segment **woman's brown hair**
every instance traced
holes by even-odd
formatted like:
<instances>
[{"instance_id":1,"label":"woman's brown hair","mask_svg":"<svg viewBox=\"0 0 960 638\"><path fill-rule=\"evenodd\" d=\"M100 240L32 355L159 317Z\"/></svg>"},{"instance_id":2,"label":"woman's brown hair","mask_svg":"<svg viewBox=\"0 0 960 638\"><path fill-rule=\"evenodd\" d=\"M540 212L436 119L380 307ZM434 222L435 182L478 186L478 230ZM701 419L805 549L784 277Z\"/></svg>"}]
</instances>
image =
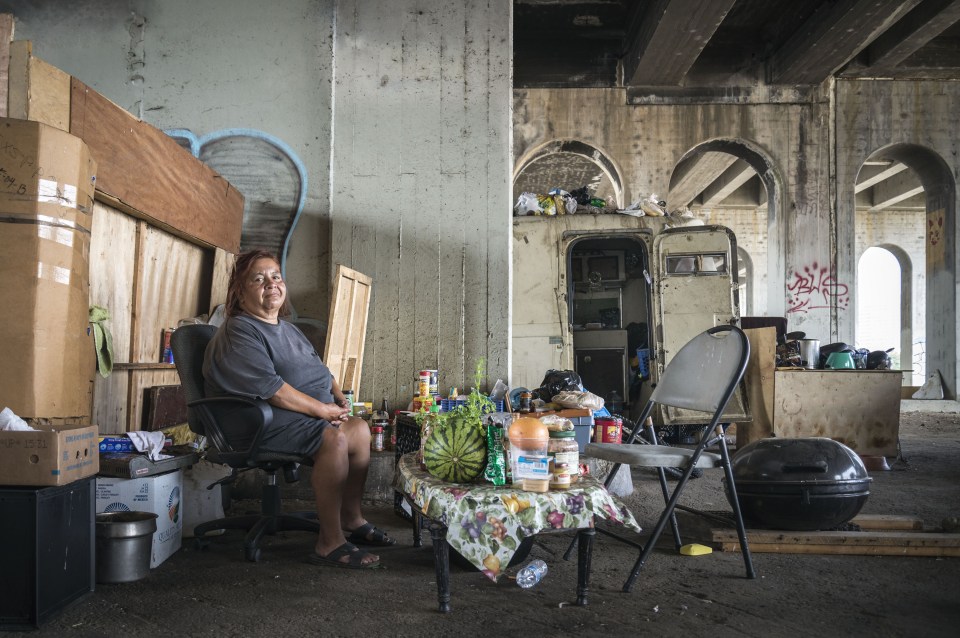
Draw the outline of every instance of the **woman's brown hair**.
<instances>
[{"instance_id":1,"label":"woman's brown hair","mask_svg":"<svg viewBox=\"0 0 960 638\"><path fill-rule=\"evenodd\" d=\"M279 266L279 260L271 252L261 249L256 249L244 252L237 256L228 287L225 309L227 316L236 316L242 313L241 302L243 287L256 261L263 258L271 259ZM284 317L291 314L289 299L285 296L283 304L278 315Z\"/></svg>"}]
</instances>

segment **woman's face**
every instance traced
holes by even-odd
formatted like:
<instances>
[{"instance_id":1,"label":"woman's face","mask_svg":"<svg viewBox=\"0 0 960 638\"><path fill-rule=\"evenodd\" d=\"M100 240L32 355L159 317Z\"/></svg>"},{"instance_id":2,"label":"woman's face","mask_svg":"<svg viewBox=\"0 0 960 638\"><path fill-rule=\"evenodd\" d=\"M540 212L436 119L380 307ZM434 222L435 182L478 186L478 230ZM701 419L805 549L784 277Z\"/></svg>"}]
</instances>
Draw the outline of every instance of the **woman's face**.
<instances>
[{"instance_id":1,"label":"woman's face","mask_svg":"<svg viewBox=\"0 0 960 638\"><path fill-rule=\"evenodd\" d=\"M262 320L273 322L277 321L279 312L285 300L285 286L279 266L275 261L269 258L260 258L254 262L243 283L241 299L241 306L244 311Z\"/></svg>"}]
</instances>

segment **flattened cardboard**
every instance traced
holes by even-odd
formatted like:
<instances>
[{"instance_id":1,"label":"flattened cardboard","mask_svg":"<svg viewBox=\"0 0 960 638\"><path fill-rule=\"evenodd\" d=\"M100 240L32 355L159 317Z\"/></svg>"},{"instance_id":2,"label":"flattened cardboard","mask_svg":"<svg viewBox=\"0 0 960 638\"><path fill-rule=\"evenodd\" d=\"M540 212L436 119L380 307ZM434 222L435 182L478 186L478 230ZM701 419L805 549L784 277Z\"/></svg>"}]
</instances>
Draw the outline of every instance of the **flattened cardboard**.
<instances>
[{"instance_id":1,"label":"flattened cardboard","mask_svg":"<svg viewBox=\"0 0 960 638\"><path fill-rule=\"evenodd\" d=\"M0 118L0 242L7 252L0 264L0 292L9 302L0 306L5 363L0 372L0 403L24 419L41 418L63 418L78 422L90 421L95 366L94 340L88 324L90 224L96 167L84 143L72 135L37 122Z\"/></svg>"},{"instance_id":2,"label":"flattened cardboard","mask_svg":"<svg viewBox=\"0 0 960 638\"><path fill-rule=\"evenodd\" d=\"M99 469L98 434L96 425L72 424L43 430L29 431L0 431L0 485L15 486L60 486L96 474Z\"/></svg>"}]
</instances>

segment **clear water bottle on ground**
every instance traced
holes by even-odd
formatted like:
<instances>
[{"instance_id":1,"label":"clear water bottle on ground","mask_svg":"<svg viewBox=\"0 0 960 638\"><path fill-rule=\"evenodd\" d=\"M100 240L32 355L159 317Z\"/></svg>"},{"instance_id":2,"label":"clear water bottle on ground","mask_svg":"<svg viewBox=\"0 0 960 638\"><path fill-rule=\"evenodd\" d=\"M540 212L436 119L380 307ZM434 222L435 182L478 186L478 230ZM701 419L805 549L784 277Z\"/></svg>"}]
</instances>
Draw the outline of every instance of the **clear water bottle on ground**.
<instances>
[{"instance_id":1,"label":"clear water bottle on ground","mask_svg":"<svg viewBox=\"0 0 960 638\"><path fill-rule=\"evenodd\" d=\"M541 581L548 571L548 566L543 560L537 559L532 561L518 571L516 578L517 584L522 588L527 589L532 587Z\"/></svg>"}]
</instances>

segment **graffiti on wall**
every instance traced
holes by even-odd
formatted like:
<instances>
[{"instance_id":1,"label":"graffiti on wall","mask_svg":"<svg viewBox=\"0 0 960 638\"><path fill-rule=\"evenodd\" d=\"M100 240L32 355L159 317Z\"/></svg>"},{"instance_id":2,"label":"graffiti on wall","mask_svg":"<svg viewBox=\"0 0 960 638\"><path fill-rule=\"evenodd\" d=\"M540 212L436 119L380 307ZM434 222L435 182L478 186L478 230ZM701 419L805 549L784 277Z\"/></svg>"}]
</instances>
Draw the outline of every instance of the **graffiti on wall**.
<instances>
[{"instance_id":1,"label":"graffiti on wall","mask_svg":"<svg viewBox=\"0 0 960 638\"><path fill-rule=\"evenodd\" d=\"M817 262L803 268L803 272L794 271L792 280L787 282L787 313L804 313L818 309L831 309L835 304L838 309L848 309L850 301L849 287L843 283L837 282L829 268L825 266L819 266Z\"/></svg>"},{"instance_id":2,"label":"graffiti on wall","mask_svg":"<svg viewBox=\"0 0 960 638\"><path fill-rule=\"evenodd\" d=\"M170 129L165 132L196 157L225 177L245 198L241 236L241 250L260 248L271 251L279 257L282 271L285 275L287 254L291 236L304 207L307 190L307 176L304 164L293 150L281 140L264 132L251 129L226 129L198 137L188 129Z\"/></svg>"}]
</instances>

